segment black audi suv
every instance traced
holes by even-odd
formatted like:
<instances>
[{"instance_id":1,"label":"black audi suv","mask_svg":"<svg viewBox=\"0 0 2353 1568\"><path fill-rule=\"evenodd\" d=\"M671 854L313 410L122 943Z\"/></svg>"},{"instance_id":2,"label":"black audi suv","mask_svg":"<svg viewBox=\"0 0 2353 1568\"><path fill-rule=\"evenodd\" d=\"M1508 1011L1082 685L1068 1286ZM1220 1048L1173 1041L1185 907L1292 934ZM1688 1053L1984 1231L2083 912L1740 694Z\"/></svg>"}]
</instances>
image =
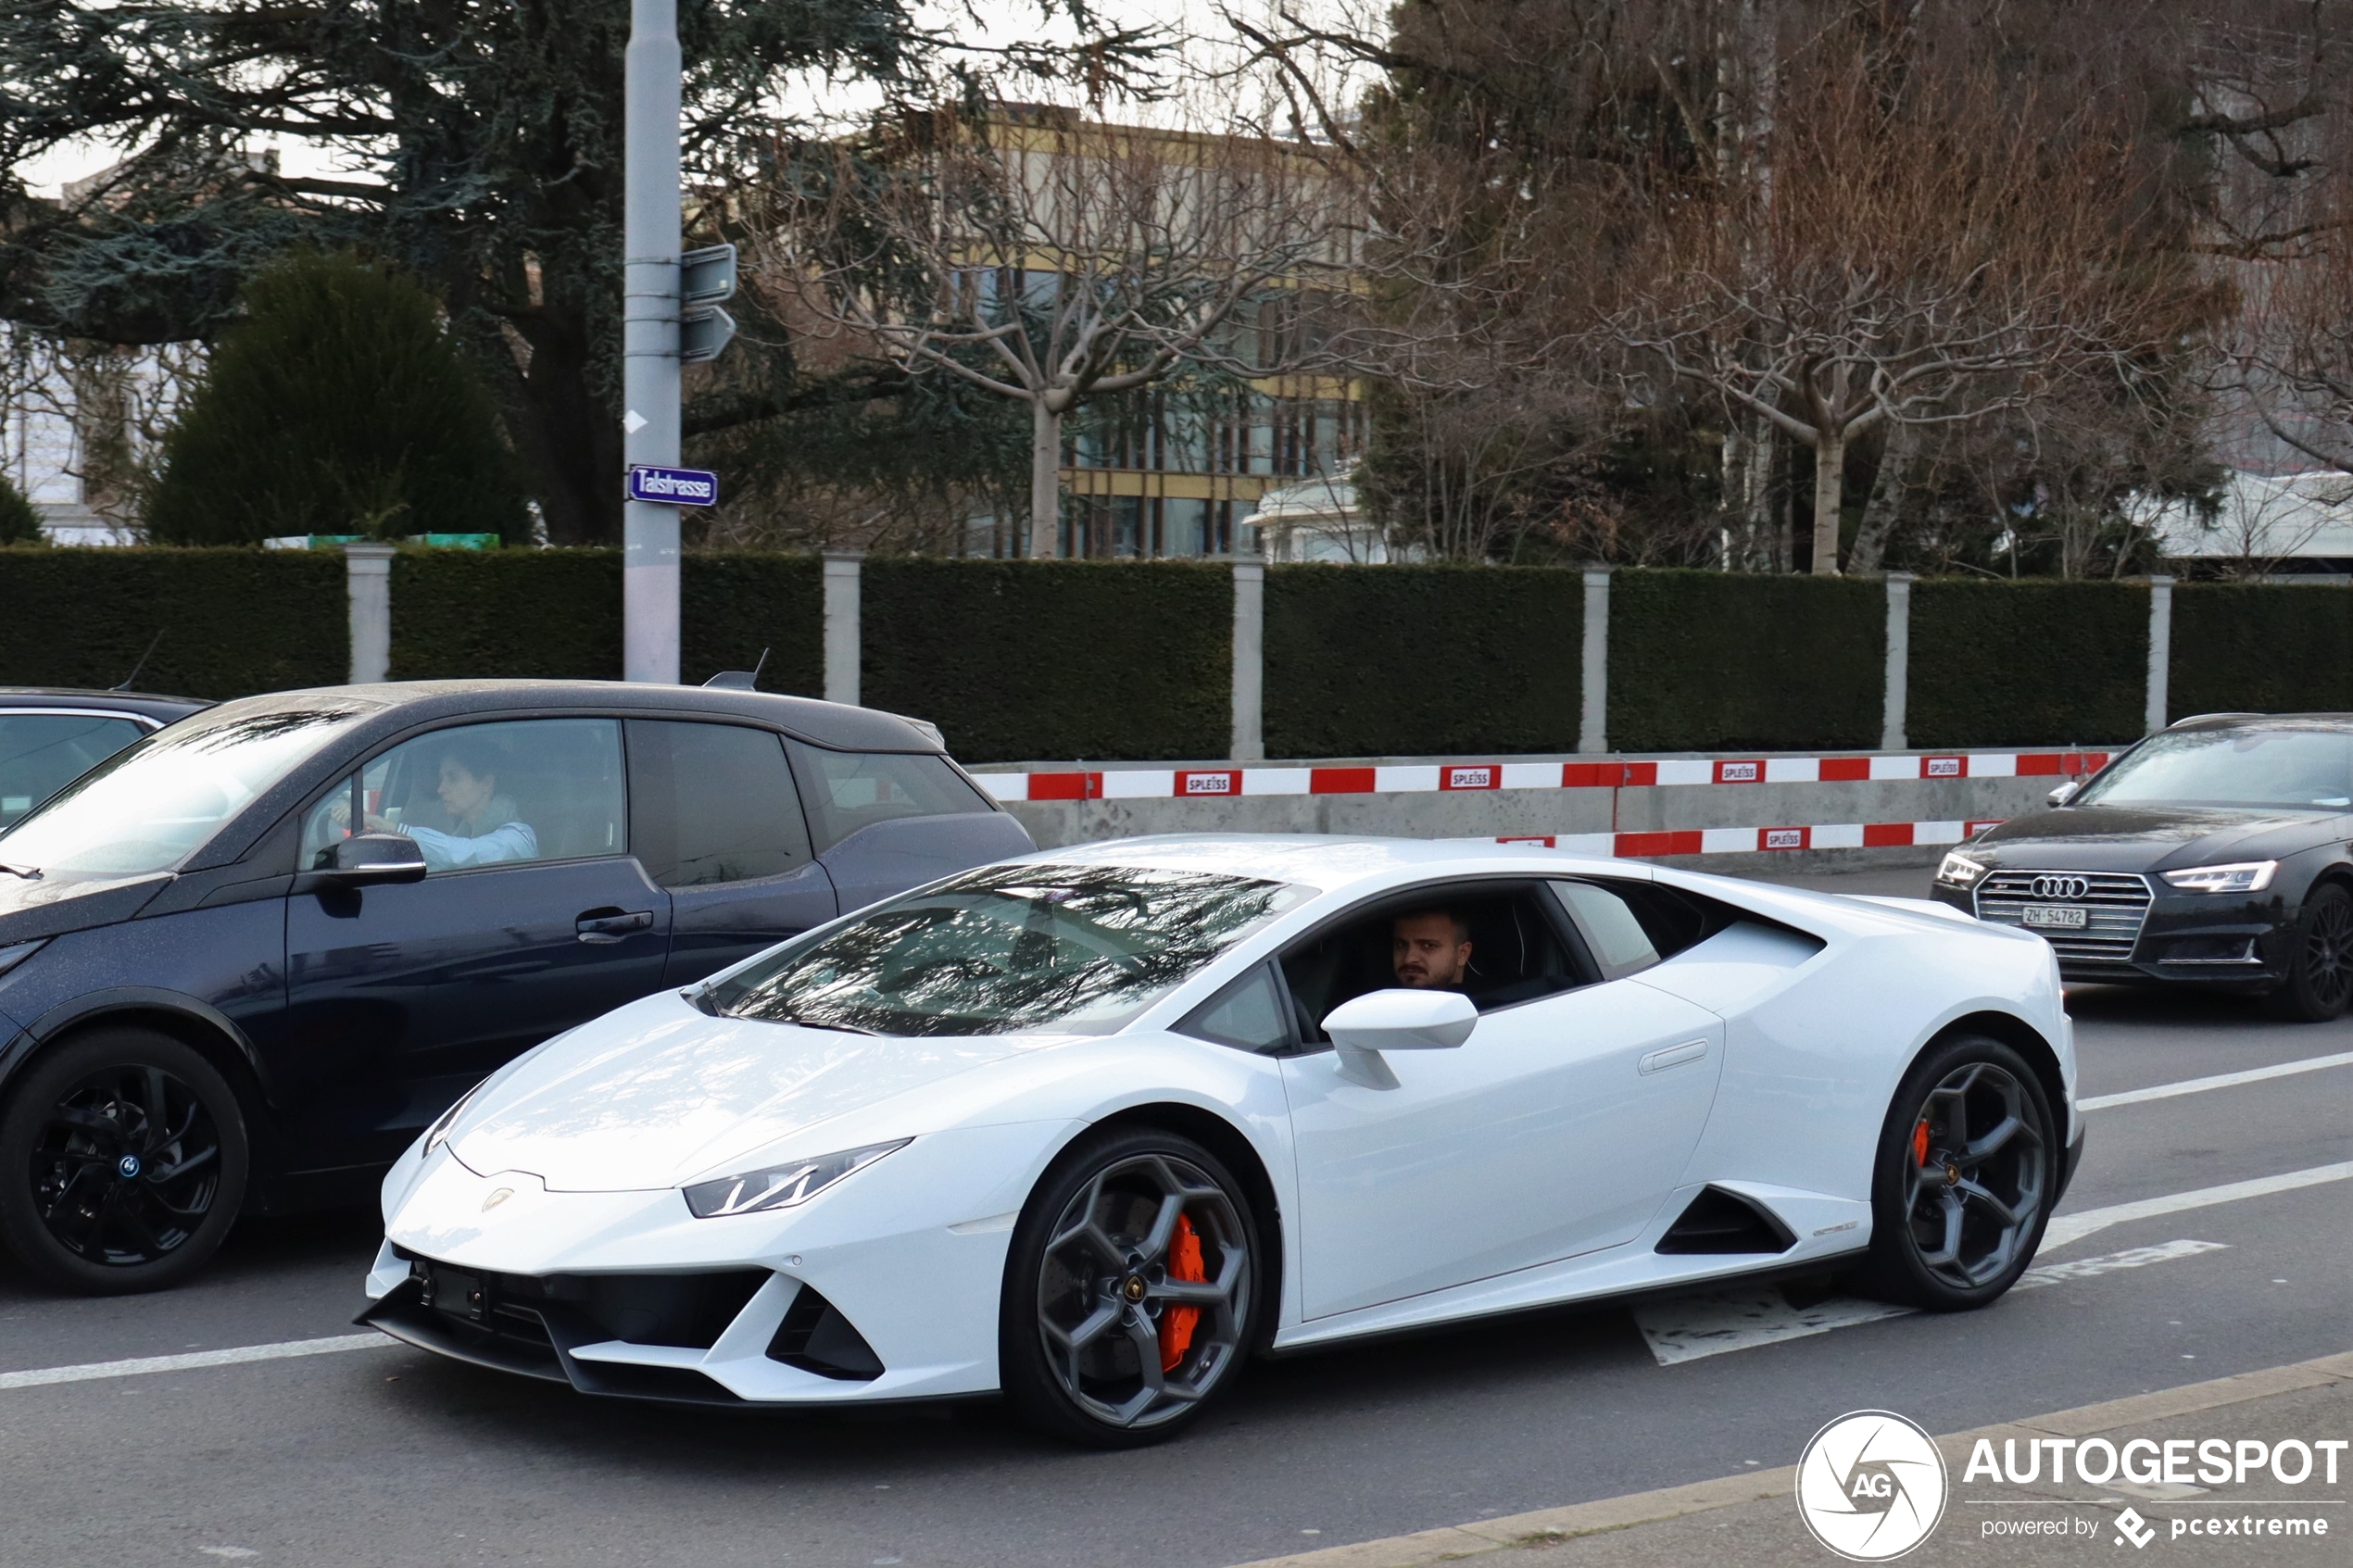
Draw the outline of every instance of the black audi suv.
<instances>
[{"instance_id":1,"label":"black audi suv","mask_svg":"<svg viewBox=\"0 0 2353 1568\"><path fill-rule=\"evenodd\" d=\"M2340 1017L2353 1000L2353 714L2216 714L2183 720L2121 753L2090 781L2052 791L2049 809L2000 823L1948 854L1933 878L1933 897L1985 920L2033 929L2051 942L2067 979L2224 987L2265 996L2283 1016L2320 1022Z\"/></svg>"},{"instance_id":2,"label":"black audi suv","mask_svg":"<svg viewBox=\"0 0 2353 1568\"><path fill-rule=\"evenodd\" d=\"M0 833L0 1244L37 1278L62 1288L107 1293L172 1285L204 1261L237 1215L355 1200L426 1124L491 1071L537 1043L658 988L684 985L837 914L955 871L1029 850L1029 835L944 753L936 730L878 711L742 690L610 684L474 681L321 688L226 702L136 739Z\"/></svg>"}]
</instances>

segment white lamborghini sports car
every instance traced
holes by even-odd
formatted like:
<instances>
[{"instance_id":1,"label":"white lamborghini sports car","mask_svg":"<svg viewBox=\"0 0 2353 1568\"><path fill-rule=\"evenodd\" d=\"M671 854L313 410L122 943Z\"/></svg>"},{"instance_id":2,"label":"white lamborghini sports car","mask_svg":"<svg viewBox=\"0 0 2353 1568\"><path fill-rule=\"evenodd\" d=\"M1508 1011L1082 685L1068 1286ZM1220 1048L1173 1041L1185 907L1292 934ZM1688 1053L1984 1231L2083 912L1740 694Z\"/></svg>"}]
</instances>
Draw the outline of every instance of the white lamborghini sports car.
<instances>
[{"instance_id":1,"label":"white lamborghini sports car","mask_svg":"<svg viewBox=\"0 0 2353 1568\"><path fill-rule=\"evenodd\" d=\"M1232 836L1151 839L1057 849L963 873L812 930L691 988L648 997L555 1039L494 1074L431 1127L385 1179L386 1233L361 1321L433 1351L608 1395L739 1406L810 1407L1001 1392L1029 1421L1077 1441L1119 1447L1170 1436L1233 1384L1251 1355L1747 1274L1851 1272L1871 1289L1937 1310L1986 1305L2026 1268L2082 1148L2071 1036L2052 950L2041 938L1923 903L1831 897L1505 845Z\"/></svg>"}]
</instances>

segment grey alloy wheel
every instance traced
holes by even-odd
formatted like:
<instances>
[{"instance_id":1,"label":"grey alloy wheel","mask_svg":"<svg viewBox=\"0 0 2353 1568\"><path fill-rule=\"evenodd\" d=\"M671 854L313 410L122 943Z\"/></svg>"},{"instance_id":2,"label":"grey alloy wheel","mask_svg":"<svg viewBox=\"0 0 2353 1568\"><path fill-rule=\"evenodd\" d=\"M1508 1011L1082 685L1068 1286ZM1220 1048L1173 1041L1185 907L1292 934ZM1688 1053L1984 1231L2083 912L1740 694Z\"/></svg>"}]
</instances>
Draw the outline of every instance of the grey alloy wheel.
<instances>
[{"instance_id":1,"label":"grey alloy wheel","mask_svg":"<svg viewBox=\"0 0 2353 1568\"><path fill-rule=\"evenodd\" d=\"M1061 1437L1096 1447L1132 1448L1173 1436L1235 1382L1253 1341L1266 1280L1256 1216L1243 1190L1215 1154L1180 1135L1149 1128L1110 1131L1070 1150L1039 1185L1017 1228L1008 1261L1000 1330L1000 1369L1008 1399L1030 1424Z\"/></svg>"},{"instance_id":2,"label":"grey alloy wheel","mask_svg":"<svg viewBox=\"0 0 2353 1568\"><path fill-rule=\"evenodd\" d=\"M1906 1223L1921 1268L1957 1291L1973 1291L1991 1284L2011 1269L2038 1227L2049 1162L2040 1114L2019 1078L2004 1067L1981 1060L1949 1072L1927 1095L1915 1125L1905 1201Z\"/></svg>"}]
</instances>

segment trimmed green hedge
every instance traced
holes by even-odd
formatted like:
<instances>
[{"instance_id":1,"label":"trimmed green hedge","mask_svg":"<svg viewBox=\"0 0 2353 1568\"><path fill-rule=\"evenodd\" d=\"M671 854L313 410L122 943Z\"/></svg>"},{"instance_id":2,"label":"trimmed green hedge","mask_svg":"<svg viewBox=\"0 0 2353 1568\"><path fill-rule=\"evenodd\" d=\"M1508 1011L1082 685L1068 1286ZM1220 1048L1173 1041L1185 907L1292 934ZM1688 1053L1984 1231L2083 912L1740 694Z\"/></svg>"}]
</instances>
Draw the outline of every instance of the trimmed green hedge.
<instances>
[{"instance_id":1,"label":"trimmed green hedge","mask_svg":"<svg viewBox=\"0 0 2353 1568\"><path fill-rule=\"evenodd\" d=\"M391 679L407 680L499 675L548 678L618 679L622 673L622 556L613 550L480 551L404 548L394 558L392 576Z\"/></svg>"},{"instance_id":2,"label":"trimmed green hedge","mask_svg":"<svg viewBox=\"0 0 2353 1568\"><path fill-rule=\"evenodd\" d=\"M693 554L684 557L681 585L681 677L686 683L698 684L722 670L751 670L764 648L769 652L759 680L760 690L813 696L823 694L822 563L818 557L742 552Z\"/></svg>"},{"instance_id":3,"label":"trimmed green hedge","mask_svg":"<svg viewBox=\"0 0 2353 1568\"><path fill-rule=\"evenodd\" d=\"M321 552L162 547L92 549L0 548L0 684L107 688L125 681L153 640L156 648L137 678L142 691L220 699L272 690L342 683L348 670L348 611L343 558Z\"/></svg>"},{"instance_id":4,"label":"trimmed green hedge","mask_svg":"<svg viewBox=\"0 0 2353 1568\"><path fill-rule=\"evenodd\" d=\"M1026 759L1164 759L1224 757L1230 740L1231 574L1224 566L1181 562L1013 561L891 558L866 560L862 576L862 698L870 706L929 720L940 725L954 754L967 763Z\"/></svg>"},{"instance_id":5,"label":"trimmed green hedge","mask_svg":"<svg viewBox=\"0 0 2353 1568\"><path fill-rule=\"evenodd\" d=\"M1215 759L1228 746L1231 607L1230 569L1219 563L956 560L878 557L863 565L862 695L871 705L936 721L965 760ZM1265 708L1267 755L1281 758L1540 753L1573 750L1579 726L1583 582L1575 569L1432 566L1269 568L1266 583ZM1621 751L1869 748L1880 734L1885 598L1878 582L1629 569L1612 579L1609 739ZM112 686L162 631L139 686L212 698L343 681L348 663L345 562L334 551L0 548L0 684ZM1940 580L1913 585L1908 735L1921 748L2114 743L2141 733L2148 591L2140 583ZM621 558L618 552L400 550L393 563L393 676L618 677L621 667ZM2353 710L2353 587L2184 583L2174 587L2171 710ZM822 563L817 558L727 552L686 557L682 573L682 677L691 683L770 655L761 688L812 696L822 691Z\"/></svg>"},{"instance_id":6,"label":"trimmed green hedge","mask_svg":"<svg viewBox=\"0 0 2353 1568\"><path fill-rule=\"evenodd\" d=\"M1763 576L1680 570L1644 570L1616 572L1611 583L1608 741L1622 751L1831 749L1873 747L1881 737L1883 715L1886 602L1884 585L1873 581L1805 576Z\"/></svg>"},{"instance_id":7,"label":"trimmed green hedge","mask_svg":"<svg viewBox=\"0 0 2353 1568\"><path fill-rule=\"evenodd\" d=\"M1425 565L1363 568L1300 564L1268 568L1265 608L1264 734L1268 757L1293 758L1574 751L1580 728L1582 574L1572 569Z\"/></svg>"},{"instance_id":8,"label":"trimmed green hedge","mask_svg":"<svg viewBox=\"0 0 2353 1568\"><path fill-rule=\"evenodd\" d=\"M2127 583L1939 579L1912 585L1906 732L1913 746L1923 748L2118 743L2141 735L2145 728L2149 594L2145 585Z\"/></svg>"},{"instance_id":9,"label":"trimmed green hedge","mask_svg":"<svg viewBox=\"0 0 2353 1568\"><path fill-rule=\"evenodd\" d=\"M2353 711L2353 585L2197 584L2177 584L2173 590L2169 696L2172 718L2211 711Z\"/></svg>"}]
</instances>

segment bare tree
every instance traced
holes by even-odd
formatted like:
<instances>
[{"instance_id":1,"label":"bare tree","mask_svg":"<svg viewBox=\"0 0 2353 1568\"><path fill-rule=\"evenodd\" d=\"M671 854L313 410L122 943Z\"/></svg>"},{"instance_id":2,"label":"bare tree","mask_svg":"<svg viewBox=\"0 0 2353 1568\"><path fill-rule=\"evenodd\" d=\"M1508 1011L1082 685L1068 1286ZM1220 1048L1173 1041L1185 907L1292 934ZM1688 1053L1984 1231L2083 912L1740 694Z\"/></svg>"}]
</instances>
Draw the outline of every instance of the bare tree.
<instances>
[{"instance_id":1,"label":"bare tree","mask_svg":"<svg viewBox=\"0 0 2353 1568\"><path fill-rule=\"evenodd\" d=\"M1649 237L1651 282L1635 283L1601 328L1604 344L1715 393L1815 455L1813 571L1836 573L1846 449L1878 424L1918 425L1971 420L2026 400L2078 366L2142 352L2166 329L2157 304L2175 294L2172 278L2134 255L2133 221L2142 185L2129 144L2098 119L2095 105L2062 110L2003 82L1990 63L1890 79L1881 63L1830 33L1801 61L1785 64L1772 179L1714 192L1714 201L1660 203Z\"/></svg>"},{"instance_id":2,"label":"bare tree","mask_svg":"<svg viewBox=\"0 0 2353 1568\"><path fill-rule=\"evenodd\" d=\"M797 289L810 316L868 345L909 371L947 375L1027 406L1032 428L1027 554L1052 555L1058 546L1063 421L1088 398L1135 390L1189 370L1261 381L1342 370L1349 362L1337 320L1345 308L1358 219L1349 187L1311 146L1243 128L1219 132L1111 125L1060 109L1000 106L980 113L948 108L880 127L867 142L827 148L819 177L780 196L760 222L762 260L773 283Z\"/></svg>"}]
</instances>

